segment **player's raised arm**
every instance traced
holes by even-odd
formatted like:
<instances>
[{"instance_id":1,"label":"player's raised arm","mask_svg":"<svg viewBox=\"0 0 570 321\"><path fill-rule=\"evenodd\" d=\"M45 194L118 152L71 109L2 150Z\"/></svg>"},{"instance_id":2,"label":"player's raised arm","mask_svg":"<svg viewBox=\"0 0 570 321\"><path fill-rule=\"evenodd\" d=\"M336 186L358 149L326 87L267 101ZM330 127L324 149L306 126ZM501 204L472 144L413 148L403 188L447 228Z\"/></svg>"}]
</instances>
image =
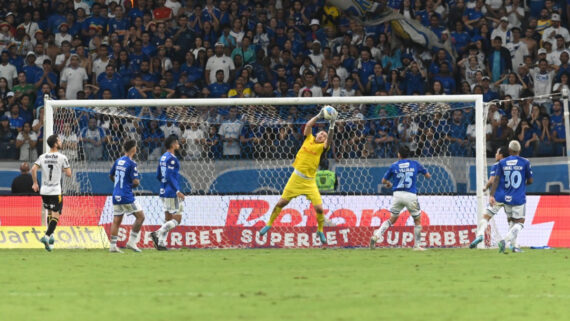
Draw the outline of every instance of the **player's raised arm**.
<instances>
[{"instance_id":1,"label":"player's raised arm","mask_svg":"<svg viewBox=\"0 0 570 321\"><path fill-rule=\"evenodd\" d=\"M312 134L312 128L319 119L323 118L323 110L321 109L318 114L309 120L306 124L304 130L304 135L307 136L310 134Z\"/></svg>"},{"instance_id":2,"label":"player's raised arm","mask_svg":"<svg viewBox=\"0 0 570 321\"><path fill-rule=\"evenodd\" d=\"M335 121L337 120L333 119L330 121L329 128L327 136L327 139L325 143L325 150L329 148L332 144L334 133Z\"/></svg>"},{"instance_id":3,"label":"player's raised arm","mask_svg":"<svg viewBox=\"0 0 570 321\"><path fill-rule=\"evenodd\" d=\"M32 189L36 192L40 191L39 190L39 187L37 177L37 170L39 169L39 165L38 164L34 164L31 171L33 182Z\"/></svg>"}]
</instances>

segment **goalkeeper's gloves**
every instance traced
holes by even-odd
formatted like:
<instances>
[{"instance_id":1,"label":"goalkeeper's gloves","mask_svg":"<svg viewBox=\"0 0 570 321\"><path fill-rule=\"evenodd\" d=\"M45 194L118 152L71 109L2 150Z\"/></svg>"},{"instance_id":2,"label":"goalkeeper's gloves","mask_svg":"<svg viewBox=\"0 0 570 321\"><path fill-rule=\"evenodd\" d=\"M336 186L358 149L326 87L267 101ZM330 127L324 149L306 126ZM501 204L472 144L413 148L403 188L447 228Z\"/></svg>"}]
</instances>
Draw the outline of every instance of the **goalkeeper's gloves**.
<instances>
[{"instance_id":1,"label":"goalkeeper's gloves","mask_svg":"<svg viewBox=\"0 0 570 321\"><path fill-rule=\"evenodd\" d=\"M323 107L316 116L318 118L316 119L320 119L324 118L324 107Z\"/></svg>"},{"instance_id":2,"label":"goalkeeper's gloves","mask_svg":"<svg viewBox=\"0 0 570 321\"><path fill-rule=\"evenodd\" d=\"M329 131L327 132L332 133L333 129L334 130L336 119L332 119L330 120Z\"/></svg>"}]
</instances>

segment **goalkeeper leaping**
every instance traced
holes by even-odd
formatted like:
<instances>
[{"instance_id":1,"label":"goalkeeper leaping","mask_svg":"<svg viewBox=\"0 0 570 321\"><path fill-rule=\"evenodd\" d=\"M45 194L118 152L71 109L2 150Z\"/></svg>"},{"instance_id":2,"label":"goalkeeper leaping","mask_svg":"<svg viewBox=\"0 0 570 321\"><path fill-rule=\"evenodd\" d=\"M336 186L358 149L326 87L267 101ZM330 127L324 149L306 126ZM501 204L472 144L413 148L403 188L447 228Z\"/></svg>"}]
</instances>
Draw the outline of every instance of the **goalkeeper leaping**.
<instances>
[{"instance_id":1,"label":"goalkeeper leaping","mask_svg":"<svg viewBox=\"0 0 570 321\"><path fill-rule=\"evenodd\" d=\"M316 212L318 227L317 234L320 240L324 244L328 243L323 232L323 227L325 219L323 212L322 199L315 180L316 172L317 171L322 153L329 149L332 141L333 134L336 118L336 113L331 117L328 133L324 131L318 132L315 138L312 133L312 128L318 120L324 117L324 107L317 115L309 120L306 124L304 130L305 139L295 158L293 164L294 170L287 183L279 200L272 211L270 218L265 227L260 231L260 235L266 234L270 229L283 208L294 198L301 195L305 195L311 202Z\"/></svg>"},{"instance_id":2,"label":"goalkeeper leaping","mask_svg":"<svg viewBox=\"0 0 570 321\"><path fill-rule=\"evenodd\" d=\"M414 250L425 250L420 245L422 228L420 219L421 213L418 201L416 183L418 175L423 174L428 180L432 176L420 163L413 160L408 160L410 150L405 146L400 146L398 153L398 161L392 164L382 179L382 183L388 188L392 188L393 192L392 204L390 209L391 217L382 224L380 228L375 231L370 241L370 248L374 249L376 242L383 242L383 235L389 227L393 225L397 220L402 209L406 208L410 213L414 221L414 235L415 237Z\"/></svg>"}]
</instances>

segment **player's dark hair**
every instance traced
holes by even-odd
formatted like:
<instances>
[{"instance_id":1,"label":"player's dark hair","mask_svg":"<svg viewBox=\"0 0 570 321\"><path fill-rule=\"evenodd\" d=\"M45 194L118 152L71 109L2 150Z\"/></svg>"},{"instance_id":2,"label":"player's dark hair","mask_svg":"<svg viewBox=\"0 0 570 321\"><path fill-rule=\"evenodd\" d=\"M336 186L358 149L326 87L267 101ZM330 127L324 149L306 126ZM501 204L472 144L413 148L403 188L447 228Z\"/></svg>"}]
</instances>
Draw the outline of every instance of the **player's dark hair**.
<instances>
[{"instance_id":1,"label":"player's dark hair","mask_svg":"<svg viewBox=\"0 0 570 321\"><path fill-rule=\"evenodd\" d=\"M58 138L58 135L56 134L52 134L54 135L49 136L47 140L47 143L50 148L53 148L57 142Z\"/></svg>"},{"instance_id":2,"label":"player's dark hair","mask_svg":"<svg viewBox=\"0 0 570 321\"><path fill-rule=\"evenodd\" d=\"M168 137L165 141L165 145L166 149L170 149L174 142L178 140L178 138L175 134L168 136Z\"/></svg>"},{"instance_id":3,"label":"player's dark hair","mask_svg":"<svg viewBox=\"0 0 570 321\"><path fill-rule=\"evenodd\" d=\"M398 152L399 153L401 158L408 158L410 155L410 151L408 147L404 146L400 146Z\"/></svg>"},{"instance_id":4,"label":"player's dark hair","mask_svg":"<svg viewBox=\"0 0 570 321\"><path fill-rule=\"evenodd\" d=\"M499 154L502 155L503 158L509 157L510 155L509 151L508 146L503 146L499 148Z\"/></svg>"},{"instance_id":5,"label":"player's dark hair","mask_svg":"<svg viewBox=\"0 0 570 321\"><path fill-rule=\"evenodd\" d=\"M136 141L134 140L128 140L124 143L123 147L125 152L129 152L130 150L136 146Z\"/></svg>"}]
</instances>

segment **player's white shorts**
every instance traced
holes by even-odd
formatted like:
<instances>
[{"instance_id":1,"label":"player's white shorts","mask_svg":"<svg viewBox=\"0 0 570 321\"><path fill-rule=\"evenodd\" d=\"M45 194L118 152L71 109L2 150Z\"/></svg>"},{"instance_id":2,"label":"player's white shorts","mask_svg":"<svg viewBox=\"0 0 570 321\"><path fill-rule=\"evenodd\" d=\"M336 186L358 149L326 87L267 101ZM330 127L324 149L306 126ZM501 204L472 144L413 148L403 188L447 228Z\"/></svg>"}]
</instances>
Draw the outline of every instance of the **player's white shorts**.
<instances>
[{"instance_id":1,"label":"player's white shorts","mask_svg":"<svg viewBox=\"0 0 570 321\"><path fill-rule=\"evenodd\" d=\"M504 208L505 204L500 202L496 202L494 206L492 206L489 204L487 208L487 213L489 216L493 216L497 214L500 210L502 208Z\"/></svg>"},{"instance_id":2,"label":"player's white shorts","mask_svg":"<svg viewBox=\"0 0 570 321\"><path fill-rule=\"evenodd\" d=\"M392 203L390 211L393 216L399 216L400 212L405 208L409 211L412 217L418 217L421 213L417 195L413 193L402 191L394 191L393 194Z\"/></svg>"},{"instance_id":3,"label":"player's white shorts","mask_svg":"<svg viewBox=\"0 0 570 321\"><path fill-rule=\"evenodd\" d=\"M526 204L518 205L509 205L505 204L504 207L505 213L506 211L507 218L519 219L523 219L525 218L526 210Z\"/></svg>"},{"instance_id":4,"label":"player's white shorts","mask_svg":"<svg viewBox=\"0 0 570 321\"><path fill-rule=\"evenodd\" d=\"M162 201L164 205L164 211L170 214L180 214L180 216L183 212L183 204L178 197L171 198L167 198L161 197Z\"/></svg>"},{"instance_id":5,"label":"player's white shorts","mask_svg":"<svg viewBox=\"0 0 570 321\"><path fill-rule=\"evenodd\" d=\"M127 204L115 204L114 207L114 215L117 216L126 214L128 215L133 214L137 212L142 211L142 208L138 203L134 202L133 203Z\"/></svg>"}]
</instances>

